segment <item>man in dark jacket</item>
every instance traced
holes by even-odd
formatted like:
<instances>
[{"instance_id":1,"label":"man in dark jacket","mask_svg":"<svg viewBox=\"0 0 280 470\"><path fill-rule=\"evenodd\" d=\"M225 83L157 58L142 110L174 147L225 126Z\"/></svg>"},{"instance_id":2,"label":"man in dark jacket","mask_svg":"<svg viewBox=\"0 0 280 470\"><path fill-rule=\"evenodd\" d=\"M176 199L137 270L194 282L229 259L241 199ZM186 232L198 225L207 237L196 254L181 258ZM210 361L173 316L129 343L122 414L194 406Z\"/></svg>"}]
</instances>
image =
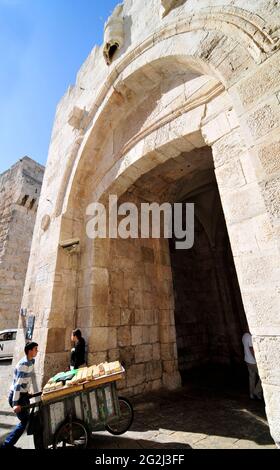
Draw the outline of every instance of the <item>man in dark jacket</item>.
<instances>
[{"instance_id":1,"label":"man in dark jacket","mask_svg":"<svg viewBox=\"0 0 280 470\"><path fill-rule=\"evenodd\" d=\"M86 366L85 349L85 341L81 334L81 331L78 329L76 329L72 331L71 339L74 343L74 347L71 351L70 365L70 369L77 369L81 367Z\"/></svg>"}]
</instances>

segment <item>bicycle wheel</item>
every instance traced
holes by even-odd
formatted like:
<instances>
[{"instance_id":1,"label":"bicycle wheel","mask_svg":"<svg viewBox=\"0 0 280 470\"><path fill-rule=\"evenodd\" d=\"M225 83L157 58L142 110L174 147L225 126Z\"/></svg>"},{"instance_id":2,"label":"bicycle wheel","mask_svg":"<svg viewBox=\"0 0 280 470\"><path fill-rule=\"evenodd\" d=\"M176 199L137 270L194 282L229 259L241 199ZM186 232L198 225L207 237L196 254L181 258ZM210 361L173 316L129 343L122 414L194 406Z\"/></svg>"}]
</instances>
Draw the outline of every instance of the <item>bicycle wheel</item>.
<instances>
[{"instance_id":1,"label":"bicycle wheel","mask_svg":"<svg viewBox=\"0 0 280 470\"><path fill-rule=\"evenodd\" d=\"M133 409L131 404L126 398L120 397L117 399L119 400L120 414L119 420L114 423L111 423L106 425L106 430L110 433L114 435L120 435L126 432L130 427L133 421L134 414Z\"/></svg>"},{"instance_id":2,"label":"bicycle wheel","mask_svg":"<svg viewBox=\"0 0 280 470\"><path fill-rule=\"evenodd\" d=\"M86 428L83 422L79 420L75 420L71 422L69 421L64 423L59 427L54 436L53 447L54 449L63 448L72 448L83 449L87 447L88 441L88 433Z\"/></svg>"}]
</instances>

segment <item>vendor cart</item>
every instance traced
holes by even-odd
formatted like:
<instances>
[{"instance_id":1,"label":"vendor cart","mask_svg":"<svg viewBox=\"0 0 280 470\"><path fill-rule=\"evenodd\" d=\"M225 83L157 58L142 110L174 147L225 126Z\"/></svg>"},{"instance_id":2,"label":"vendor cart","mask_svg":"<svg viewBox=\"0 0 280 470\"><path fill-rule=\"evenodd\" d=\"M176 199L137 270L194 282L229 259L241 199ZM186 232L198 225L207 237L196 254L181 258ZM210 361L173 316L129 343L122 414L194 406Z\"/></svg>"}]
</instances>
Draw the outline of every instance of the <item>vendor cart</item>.
<instances>
[{"instance_id":1,"label":"vendor cart","mask_svg":"<svg viewBox=\"0 0 280 470\"><path fill-rule=\"evenodd\" d=\"M131 425L133 420L133 410L132 406L128 400L118 396L116 382L123 377L124 371L112 375L80 384L50 393L42 395L41 401L30 405L32 409L28 430L28 434L33 434L34 438L34 444L36 449L47 449L51 447L55 449L60 447L85 448L87 447L93 432L106 430L112 434L117 435L125 433Z\"/></svg>"}]
</instances>

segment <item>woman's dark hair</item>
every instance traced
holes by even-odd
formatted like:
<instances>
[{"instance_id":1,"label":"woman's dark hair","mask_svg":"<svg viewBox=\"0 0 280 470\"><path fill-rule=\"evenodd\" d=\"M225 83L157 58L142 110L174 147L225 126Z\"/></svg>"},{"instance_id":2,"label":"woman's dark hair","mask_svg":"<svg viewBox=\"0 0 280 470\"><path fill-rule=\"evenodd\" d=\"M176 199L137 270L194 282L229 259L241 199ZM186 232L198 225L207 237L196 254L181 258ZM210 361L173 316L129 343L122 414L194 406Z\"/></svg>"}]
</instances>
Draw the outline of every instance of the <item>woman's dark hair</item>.
<instances>
[{"instance_id":1,"label":"woman's dark hair","mask_svg":"<svg viewBox=\"0 0 280 470\"><path fill-rule=\"evenodd\" d=\"M38 344L35 342L27 342L24 349L26 355L27 355L29 351L35 349L33 348L38 347Z\"/></svg>"},{"instance_id":2,"label":"woman's dark hair","mask_svg":"<svg viewBox=\"0 0 280 470\"><path fill-rule=\"evenodd\" d=\"M81 339L81 331L79 329L75 329L72 331L72 335L76 337L77 337L78 340Z\"/></svg>"}]
</instances>

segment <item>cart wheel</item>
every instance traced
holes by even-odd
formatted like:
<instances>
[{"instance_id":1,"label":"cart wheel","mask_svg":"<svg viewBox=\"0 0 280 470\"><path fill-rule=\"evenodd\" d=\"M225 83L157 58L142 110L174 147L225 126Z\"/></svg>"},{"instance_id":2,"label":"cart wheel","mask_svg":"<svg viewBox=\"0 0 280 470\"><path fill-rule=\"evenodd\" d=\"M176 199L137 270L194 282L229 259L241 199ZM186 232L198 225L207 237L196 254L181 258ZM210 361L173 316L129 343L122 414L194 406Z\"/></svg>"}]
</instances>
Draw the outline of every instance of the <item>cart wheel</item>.
<instances>
[{"instance_id":1,"label":"cart wheel","mask_svg":"<svg viewBox=\"0 0 280 470\"><path fill-rule=\"evenodd\" d=\"M64 423L59 427L54 436L53 447L54 449L63 448L67 447L72 448L82 449L87 447L88 441L88 432L83 422L79 420L75 420L71 422L69 421Z\"/></svg>"},{"instance_id":2,"label":"cart wheel","mask_svg":"<svg viewBox=\"0 0 280 470\"><path fill-rule=\"evenodd\" d=\"M106 430L110 433L114 435L120 435L126 432L130 427L133 421L134 414L133 409L131 404L126 398L120 397L119 398L120 416L119 420L115 423L107 424L106 426Z\"/></svg>"}]
</instances>

